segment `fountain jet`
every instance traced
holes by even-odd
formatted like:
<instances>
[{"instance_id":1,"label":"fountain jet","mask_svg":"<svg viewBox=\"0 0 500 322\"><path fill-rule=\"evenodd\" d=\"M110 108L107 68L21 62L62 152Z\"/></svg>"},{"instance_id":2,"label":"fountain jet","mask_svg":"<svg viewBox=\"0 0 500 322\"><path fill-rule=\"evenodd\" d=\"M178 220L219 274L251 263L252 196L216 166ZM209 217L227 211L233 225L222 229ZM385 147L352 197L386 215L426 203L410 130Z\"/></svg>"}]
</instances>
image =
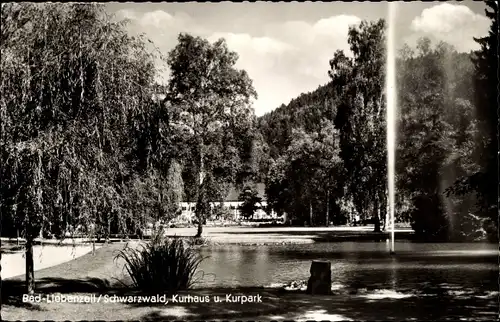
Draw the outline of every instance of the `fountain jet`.
<instances>
[{"instance_id":1,"label":"fountain jet","mask_svg":"<svg viewBox=\"0 0 500 322\"><path fill-rule=\"evenodd\" d=\"M396 50L395 45L395 27L394 27L396 7L396 2L388 2L388 27L386 39L387 43L386 82L387 117L387 143L388 175L389 218L391 221L391 242L390 253L394 255L395 223L394 213L395 203L395 160L396 138L396 76L395 72L396 66L396 59L395 54Z\"/></svg>"}]
</instances>

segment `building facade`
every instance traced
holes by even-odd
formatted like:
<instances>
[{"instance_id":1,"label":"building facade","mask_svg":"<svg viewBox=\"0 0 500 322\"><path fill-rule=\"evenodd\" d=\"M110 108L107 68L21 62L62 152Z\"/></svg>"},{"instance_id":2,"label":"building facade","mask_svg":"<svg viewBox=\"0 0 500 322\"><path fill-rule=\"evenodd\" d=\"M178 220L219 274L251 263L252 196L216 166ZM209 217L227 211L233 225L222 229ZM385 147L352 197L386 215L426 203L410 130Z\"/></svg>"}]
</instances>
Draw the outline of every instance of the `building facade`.
<instances>
[{"instance_id":1,"label":"building facade","mask_svg":"<svg viewBox=\"0 0 500 322\"><path fill-rule=\"evenodd\" d=\"M225 213L229 214L230 220L238 221L242 219L240 208L244 201L239 200L240 191L233 187L231 187L230 191L226 198L221 202L210 202L212 209L217 208L223 208ZM261 183L256 185L258 196L262 201L258 204L259 208L254 214L253 219L274 219L278 216L272 209L269 214L264 210L268 208L265 194L265 185ZM183 221L192 222L194 218L195 214L196 202L185 202L181 202L181 209L182 211L179 219ZM213 220L220 219L218 214L215 211Z\"/></svg>"}]
</instances>

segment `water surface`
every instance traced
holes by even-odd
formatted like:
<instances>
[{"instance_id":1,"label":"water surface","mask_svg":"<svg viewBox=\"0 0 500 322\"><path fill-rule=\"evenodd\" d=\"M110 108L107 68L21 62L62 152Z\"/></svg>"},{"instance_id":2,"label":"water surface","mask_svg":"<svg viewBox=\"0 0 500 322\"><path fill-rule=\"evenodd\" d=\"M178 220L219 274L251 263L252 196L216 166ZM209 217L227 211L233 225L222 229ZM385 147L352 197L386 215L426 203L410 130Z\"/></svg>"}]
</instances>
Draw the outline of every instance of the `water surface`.
<instances>
[{"instance_id":1,"label":"water surface","mask_svg":"<svg viewBox=\"0 0 500 322\"><path fill-rule=\"evenodd\" d=\"M200 286L220 286L225 287L244 286L268 286L308 279L311 260L327 260L331 262L333 284L337 289L358 290L390 290L396 292L426 295L453 294L467 294L475 296L491 296L492 292L498 291L498 246L491 244L440 244L401 242L396 243L396 255L392 256L388 254L388 242L341 242L292 245L262 246L244 246L228 245L201 249L202 255L207 257L200 267L203 274Z\"/></svg>"}]
</instances>

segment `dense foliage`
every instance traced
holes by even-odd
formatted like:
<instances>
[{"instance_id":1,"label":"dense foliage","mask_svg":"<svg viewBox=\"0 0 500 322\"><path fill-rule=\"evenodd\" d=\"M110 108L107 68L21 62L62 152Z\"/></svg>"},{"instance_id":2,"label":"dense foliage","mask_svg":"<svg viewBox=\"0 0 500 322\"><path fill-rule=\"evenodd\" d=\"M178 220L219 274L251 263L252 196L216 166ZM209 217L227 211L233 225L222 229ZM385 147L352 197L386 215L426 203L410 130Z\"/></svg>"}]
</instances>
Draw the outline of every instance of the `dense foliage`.
<instances>
[{"instance_id":1,"label":"dense foliage","mask_svg":"<svg viewBox=\"0 0 500 322\"><path fill-rule=\"evenodd\" d=\"M474 145L476 126L470 101L470 84L467 84L471 75L471 65L467 55L458 53L443 43L431 49L429 40L424 39L419 42L416 55L408 51L399 67L406 72L400 75L399 105L400 111L399 141L397 166L398 178L398 187L401 192L400 202L407 201L408 209L404 213L408 215L417 233L423 237L441 239L446 238L453 229L454 220L458 219L456 211L468 211L466 203L447 199L443 193L459 176L475 166L471 163L474 154L470 148Z\"/></svg>"},{"instance_id":2,"label":"dense foliage","mask_svg":"<svg viewBox=\"0 0 500 322\"><path fill-rule=\"evenodd\" d=\"M1 67L2 73L0 106L2 122L1 150L1 204L3 229L20 229L27 242L27 275L28 291L33 292L32 241L43 229L60 237L68 230L72 232L77 228L92 236L109 235L113 225L122 230L130 230L140 219L133 210L156 207L155 184L163 184L154 179L155 185L141 184L149 180L148 176L136 177L133 168L135 161L132 157L134 146L132 132L137 124L134 120L151 108L151 86L155 73L154 56L145 49L144 40L128 36L122 24L110 21L101 5L9 3L1 6ZM131 196L144 193L143 189L150 190L150 198L135 199Z\"/></svg>"},{"instance_id":3,"label":"dense foliage","mask_svg":"<svg viewBox=\"0 0 500 322\"><path fill-rule=\"evenodd\" d=\"M325 224L331 221L339 224L346 223L344 219L339 217L340 197L343 191L343 175L339 153L338 132L334 128L332 122L324 119L319 132L308 133L301 129L294 130L292 134L292 141L285 153L281 156L271 165L266 182L266 192L269 205L280 214L286 213L289 220L293 220L301 224L305 222L311 225L320 223ZM327 218L330 212L334 215Z\"/></svg>"},{"instance_id":4,"label":"dense foliage","mask_svg":"<svg viewBox=\"0 0 500 322\"><path fill-rule=\"evenodd\" d=\"M474 147L477 161L480 167L471 173L467 173L450 188L449 192L461 198L473 192L477 200L476 204L480 210L484 228L488 233L491 240L498 240L498 229L499 211L498 206L500 202L499 195L499 163L498 154L500 150L499 141L499 132L500 116L498 109L499 89L498 85L499 81L498 75L499 61L499 7L497 1L485 1L488 7L485 11L486 16L491 20L490 29L487 36L475 40L480 46L480 50L473 53L472 60L474 64L473 85L474 90L473 103L477 117L478 139L477 143Z\"/></svg>"},{"instance_id":5,"label":"dense foliage","mask_svg":"<svg viewBox=\"0 0 500 322\"><path fill-rule=\"evenodd\" d=\"M296 98L291 100L287 106L283 104L274 110L258 118L258 126L263 138L268 146L268 152L271 158L275 159L284 153L292 138L292 129L301 128L308 132L320 131L321 119L327 119L333 121L336 114L335 96L333 91L333 87L331 83L317 87L319 88L314 91L309 93L302 94Z\"/></svg>"}]
</instances>

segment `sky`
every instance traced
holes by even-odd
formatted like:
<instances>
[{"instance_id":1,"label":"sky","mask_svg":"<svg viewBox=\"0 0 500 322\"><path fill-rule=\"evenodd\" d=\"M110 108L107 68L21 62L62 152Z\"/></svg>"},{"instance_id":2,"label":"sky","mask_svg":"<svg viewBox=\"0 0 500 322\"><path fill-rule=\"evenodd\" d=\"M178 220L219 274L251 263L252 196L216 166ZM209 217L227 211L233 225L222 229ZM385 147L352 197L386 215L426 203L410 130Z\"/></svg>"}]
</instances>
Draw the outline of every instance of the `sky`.
<instances>
[{"instance_id":1,"label":"sky","mask_svg":"<svg viewBox=\"0 0 500 322\"><path fill-rule=\"evenodd\" d=\"M258 94L253 104L257 116L267 113L305 92L309 92L328 82L329 61L337 49L349 54L347 39L348 28L365 20L372 21L387 17L387 2L313 2L275 3L271 2L239 3L226 2L214 3L189 3L107 3L108 12L114 14L116 19L129 19L128 29L131 34L144 33L165 55L176 46L178 33L185 32L213 41L224 37L230 50L237 52L239 57L236 67L247 71ZM445 41L454 46L458 51L467 52L478 48L472 37L481 37L487 34L490 22L484 15L485 3L472 1L422 2L398 2L395 23L396 29L396 43L398 47L405 43L414 47L419 37L429 37L434 43ZM160 75L164 82L168 79L168 69Z\"/></svg>"}]
</instances>

